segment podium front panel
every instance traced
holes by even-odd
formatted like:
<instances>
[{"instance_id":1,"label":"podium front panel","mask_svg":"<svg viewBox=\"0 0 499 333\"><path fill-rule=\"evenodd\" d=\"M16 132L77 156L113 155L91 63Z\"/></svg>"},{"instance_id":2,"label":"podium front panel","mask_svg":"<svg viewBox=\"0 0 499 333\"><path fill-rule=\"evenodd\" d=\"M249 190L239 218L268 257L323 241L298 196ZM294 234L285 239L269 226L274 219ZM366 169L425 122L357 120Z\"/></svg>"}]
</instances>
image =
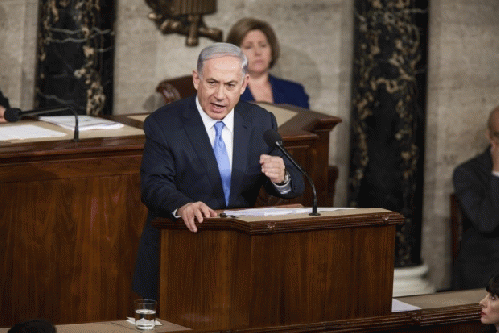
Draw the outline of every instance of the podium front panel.
<instances>
[{"instance_id":1,"label":"podium front panel","mask_svg":"<svg viewBox=\"0 0 499 333\"><path fill-rule=\"evenodd\" d=\"M183 229L163 229L161 239L160 290L160 317L183 326L198 329L220 329L287 325L341 319L386 315L390 313L393 281L393 264L395 243L395 224L367 225L341 228L286 232L254 234L235 229L204 230L200 227L195 234Z\"/></svg>"}]
</instances>

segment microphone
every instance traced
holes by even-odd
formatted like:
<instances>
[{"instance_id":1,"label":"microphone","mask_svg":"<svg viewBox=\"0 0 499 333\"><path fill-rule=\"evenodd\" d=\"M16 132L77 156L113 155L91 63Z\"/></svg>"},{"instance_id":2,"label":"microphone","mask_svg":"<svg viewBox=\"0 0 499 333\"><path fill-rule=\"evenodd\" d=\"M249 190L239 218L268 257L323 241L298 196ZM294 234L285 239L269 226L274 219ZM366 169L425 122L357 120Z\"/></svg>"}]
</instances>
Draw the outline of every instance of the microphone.
<instances>
[{"instance_id":1,"label":"microphone","mask_svg":"<svg viewBox=\"0 0 499 333\"><path fill-rule=\"evenodd\" d=\"M312 213L308 214L311 216L321 216L317 211L318 207L317 206L317 198L316 189L314 185L313 181L309 175L305 172L291 156L283 146L282 139L278 132L272 129L268 129L263 135L264 141L272 148L278 148L295 167L306 177L310 184L312 188L313 194L313 208Z\"/></svg>"},{"instance_id":2,"label":"microphone","mask_svg":"<svg viewBox=\"0 0 499 333\"><path fill-rule=\"evenodd\" d=\"M78 120L78 115L76 111L75 111L73 107L68 105L69 106L55 107L49 107L40 109L36 109L28 111L22 111L18 108L9 108L5 110L4 115L4 119L10 122L16 122L21 118L25 116L30 116L42 114L49 113L59 112L69 110L75 115L74 141L79 141Z\"/></svg>"}]
</instances>

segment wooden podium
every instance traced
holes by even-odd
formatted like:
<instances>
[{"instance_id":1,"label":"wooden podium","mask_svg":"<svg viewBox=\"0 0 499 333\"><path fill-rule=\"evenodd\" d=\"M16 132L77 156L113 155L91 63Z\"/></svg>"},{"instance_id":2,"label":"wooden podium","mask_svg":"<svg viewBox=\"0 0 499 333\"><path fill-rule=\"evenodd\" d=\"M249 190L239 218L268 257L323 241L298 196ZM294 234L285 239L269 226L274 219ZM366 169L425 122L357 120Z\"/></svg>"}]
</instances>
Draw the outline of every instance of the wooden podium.
<instances>
[{"instance_id":1,"label":"wooden podium","mask_svg":"<svg viewBox=\"0 0 499 333\"><path fill-rule=\"evenodd\" d=\"M346 209L333 212L326 212L318 217L311 217L306 214L256 218L210 218L201 223L196 234L187 230L182 222L159 218L153 222L155 226L162 229L161 240L160 289L160 318L194 329L219 329L272 326L316 322L331 320L386 315L390 313L393 279L395 225L403 222L403 215L381 209Z\"/></svg>"},{"instance_id":2,"label":"wooden podium","mask_svg":"<svg viewBox=\"0 0 499 333\"><path fill-rule=\"evenodd\" d=\"M14 143L0 142L0 230L2 234L0 245L0 326L11 326L18 322L34 318L45 318L57 324L83 322L124 318L132 313L131 283L134 263L142 227L148 212L140 200L139 180L139 169L142 156L144 137L143 132L130 127L113 130L99 130L80 132L80 142L72 142L72 132L65 138L52 141L26 140ZM21 121L15 124L4 124L0 126L35 125L58 131L57 125L32 121Z\"/></svg>"}]
</instances>

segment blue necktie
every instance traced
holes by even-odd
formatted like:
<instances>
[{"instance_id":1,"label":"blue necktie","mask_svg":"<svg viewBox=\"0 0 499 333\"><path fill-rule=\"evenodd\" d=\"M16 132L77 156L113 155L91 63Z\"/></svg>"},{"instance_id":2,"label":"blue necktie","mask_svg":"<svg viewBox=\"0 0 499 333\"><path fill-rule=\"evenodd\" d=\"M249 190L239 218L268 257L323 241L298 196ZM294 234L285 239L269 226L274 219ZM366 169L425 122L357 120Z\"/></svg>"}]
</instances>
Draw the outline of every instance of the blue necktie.
<instances>
[{"instance_id":1,"label":"blue necktie","mask_svg":"<svg viewBox=\"0 0 499 333\"><path fill-rule=\"evenodd\" d=\"M214 154L218 163L219 170L222 181L222 185L225 196L225 200L227 207L229 203L230 191L231 174L230 163L225 144L222 138L222 131L225 125L222 121L218 121L214 126L216 131L214 145Z\"/></svg>"}]
</instances>

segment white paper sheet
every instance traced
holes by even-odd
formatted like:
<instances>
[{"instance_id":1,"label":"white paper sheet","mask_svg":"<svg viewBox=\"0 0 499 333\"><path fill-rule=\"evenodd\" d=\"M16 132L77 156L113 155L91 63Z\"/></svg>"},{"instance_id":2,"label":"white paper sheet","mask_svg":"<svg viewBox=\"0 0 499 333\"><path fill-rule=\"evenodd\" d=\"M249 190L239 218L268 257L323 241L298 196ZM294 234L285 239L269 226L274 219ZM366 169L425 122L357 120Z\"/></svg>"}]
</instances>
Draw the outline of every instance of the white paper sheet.
<instances>
[{"instance_id":1,"label":"white paper sheet","mask_svg":"<svg viewBox=\"0 0 499 333\"><path fill-rule=\"evenodd\" d=\"M405 303L395 299L392 299L392 307L391 311L394 312L402 312L418 310L420 309L419 307L411 305L412 304Z\"/></svg>"},{"instance_id":2,"label":"white paper sheet","mask_svg":"<svg viewBox=\"0 0 499 333\"><path fill-rule=\"evenodd\" d=\"M123 127L124 125L120 123L113 121L96 117L81 115L83 116L78 116L78 130L83 131L95 129L118 129ZM40 120L57 125L69 130L74 130L75 124L75 116L42 116L38 118Z\"/></svg>"},{"instance_id":3,"label":"white paper sheet","mask_svg":"<svg viewBox=\"0 0 499 333\"><path fill-rule=\"evenodd\" d=\"M228 216L232 216L236 217L241 216L278 216L294 214L298 214L311 213L313 208L289 208L271 207L269 208L253 208L241 210L228 210L223 212ZM352 208L318 208L318 212L331 212L339 210L350 209Z\"/></svg>"},{"instance_id":4,"label":"white paper sheet","mask_svg":"<svg viewBox=\"0 0 499 333\"><path fill-rule=\"evenodd\" d=\"M127 322L131 323L131 324L135 325L135 318L131 317L127 317ZM156 318L155 323L155 325L160 326L163 324L158 320Z\"/></svg>"},{"instance_id":5,"label":"white paper sheet","mask_svg":"<svg viewBox=\"0 0 499 333\"><path fill-rule=\"evenodd\" d=\"M0 141L4 141L19 140L39 138L52 137L63 137L67 135L66 133L55 131L30 124L23 125L9 126L4 126L0 125Z\"/></svg>"}]
</instances>

